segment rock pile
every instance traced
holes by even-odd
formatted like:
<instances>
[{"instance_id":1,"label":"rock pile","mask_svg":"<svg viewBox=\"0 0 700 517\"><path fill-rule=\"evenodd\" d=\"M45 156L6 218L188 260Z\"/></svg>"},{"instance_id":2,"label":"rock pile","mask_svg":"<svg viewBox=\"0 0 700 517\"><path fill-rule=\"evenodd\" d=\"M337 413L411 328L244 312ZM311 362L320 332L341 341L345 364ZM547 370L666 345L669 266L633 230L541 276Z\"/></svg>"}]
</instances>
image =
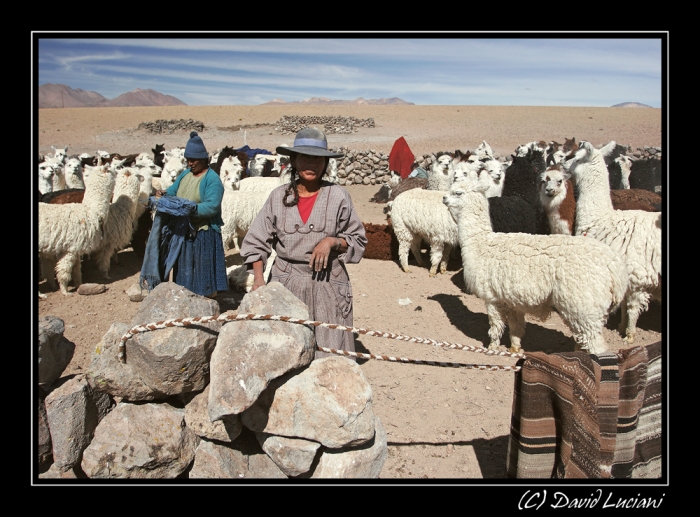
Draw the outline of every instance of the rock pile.
<instances>
[{"instance_id":1,"label":"rock pile","mask_svg":"<svg viewBox=\"0 0 700 517\"><path fill-rule=\"evenodd\" d=\"M285 134L295 134L300 130L307 127L318 126L322 126L326 133L347 134L356 133L359 127L365 127L372 128L376 126L373 118L363 119L358 119L354 117L334 116L283 116L275 125L275 130Z\"/></svg>"},{"instance_id":2,"label":"rock pile","mask_svg":"<svg viewBox=\"0 0 700 517\"><path fill-rule=\"evenodd\" d=\"M360 184L369 185L381 185L390 181L391 173L389 166L389 158L387 154L372 149L366 150L353 150L343 147L331 149L335 152L343 153L345 157L337 161L339 184L344 185ZM424 155L416 155L415 160L423 169L429 170L436 158L437 152ZM502 162L505 159L499 158Z\"/></svg>"},{"instance_id":3,"label":"rock pile","mask_svg":"<svg viewBox=\"0 0 700 517\"><path fill-rule=\"evenodd\" d=\"M171 134L177 131L204 131L204 124L200 121L189 119L169 120L159 119L153 122L142 122L137 128L137 130L145 130L159 134L164 133Z\"/></svg>"},{"instance_id":4,"label":"rock pile","mask_svg":"<svg viewBox=\"0 0 700 517\"><path fill-rule=\"evenodd\" d=\"M195 294L171 282L163 282L146 297L130 324L115 323L95 347L87 373L58 379L55 372L68 364L61 329L62 321L49 315L40 325L41 361L54 360L58 363L43 380L39 401L39 462L44 464L39 478L170 478L378 478L388 452L385 431L372 409L372 389L356 361L336 355L314 360L315 346L312 327L274 320L219 322L217 302ZM309 320L308 308L277 281L244 296L239 312L286 315ZM185 326L170 326L134 335L126 342L126 363L119 362L117 351L122 335L135 326L190 316L212 316L212 321Z\"/></svg>"}]
</instances>

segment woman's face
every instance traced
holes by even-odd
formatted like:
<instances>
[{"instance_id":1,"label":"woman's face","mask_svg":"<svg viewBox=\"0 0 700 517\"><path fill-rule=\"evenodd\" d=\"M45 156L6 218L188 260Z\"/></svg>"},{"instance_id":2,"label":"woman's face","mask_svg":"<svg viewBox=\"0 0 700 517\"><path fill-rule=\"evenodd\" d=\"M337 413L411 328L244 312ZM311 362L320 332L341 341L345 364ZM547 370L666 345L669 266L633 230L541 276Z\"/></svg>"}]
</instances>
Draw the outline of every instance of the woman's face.
<instances>
[{"instance_id":1,"label":"woman's face","mask_svg":"<svg viewBox=\"0 0 700 517\"><path fill-rule=\"evenodd\" d=\"M326 165L326 159L321 156L311 156L300 154L292 157L292 164L302 180L309 182L315 182L320 181L322 175L324 174Z\"/></svg>"},{"instance_id":2,"label":"woman's face","mask_svg":"<svg viewBox=\"0 0 700 517\"><path fill-rule=\"evenodd\" d=\"M198 159L186 158L187 164L193 174L196 175L204 171L208 168L207 161L203 159Z\"/></svg>"}]
</instances>

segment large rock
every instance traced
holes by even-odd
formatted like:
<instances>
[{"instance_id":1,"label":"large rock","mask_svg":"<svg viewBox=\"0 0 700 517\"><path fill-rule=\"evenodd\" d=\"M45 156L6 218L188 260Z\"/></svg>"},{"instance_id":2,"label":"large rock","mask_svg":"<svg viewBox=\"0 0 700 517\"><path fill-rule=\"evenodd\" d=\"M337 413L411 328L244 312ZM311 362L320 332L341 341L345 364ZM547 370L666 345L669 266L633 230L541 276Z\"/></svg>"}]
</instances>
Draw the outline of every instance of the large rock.
<instances>
[{"instance_id":1,"label":"large rock","mask_svg":"<svg viewBox=\"0 0 700 517\"><path fill-rule=\"evenodd\" d=\"M95 391L87 382L84 375L79 375L68 379L49 393L45 400L47 422L50 430L53 447L54 466L64 471L80 464L83 452L91 442L95 430L98 424L108 413L113 405L109 396L103 392Z\"/></svg>"},{"instance_id":2,"label":"large rock","mask_svg":"<svg viewBox=\"0 0 700 517\"><path fill-rule=\"evenodd\" d=\"M365 443L374 437L375 419L372 407L372 391L369 383L357 363L344 357L332 356L313 361L309 367L300 372L293 372L273 381L252 406L241 414L242 423L251 430L281 436L301 438L318 442L329 448L338 448Z\"/></svg>"},{"instance_id":3,"label":"large rock","mask_svg":"<svg viewBox=\"0 0 700 517\"><path fill-rule=\"evenodd\" d=\"M45 404L45 393L39 388L38 405L38 462L39 466L47 465L48 463L53 462L51 437L47 419Z\"/></svg>"},{"instance_id":4,"label":"large rock","mask_svg":"<svg viewBox=\"0 0 700 517\"><path fill-rule=\"evenodd\" d=\"M126 342L126 361L138 373L140 378L157 393L166 397L194 391L202 391L209 382L209 360L216 343L221 323L216 320L207 323L192 325L188 327L168 327L136 334ZM217 301L196 294L172 282L164 282L155 287L141 304L131 323L132 327L145 324L181 318L217 316L221 315Z\"/></svg>"},{"instance_id":5,"label":"large rock","mask_svg":"<svg viewBox=\"0 0 700 517\"><path fill-rule=\"evenodd\" d=\"M92 442L84 451L81 465L82 469L89 478L128 478L139 479L176 478L192 463L199 439L194 432L185 425L185 410L174 407L166 403L154 403L134 404L121 402L97 425Z\"/></svg>"},{"instance_id":6,"label":"large rock","mask_svg":"<svg viewBox=\"0 0 700 517\"><path fill-rule=\"evenodd\" d=\"M375 417L375 437L367 443L357 447L347 447L335 450L324 449L310 478L378 478L388 455L387 435L378 417Z\"/></svg>"},{"instance_id":7,"label":"large rock","mask_svg":"<svg viewBox=\"0 0 700 517\"><path fill-rule=\"evenodd\" d=\"M256 433L256 436L265 453L270 457L283 473L290 477L295 477L308 472L316 456L317 451L321 447L320 443L297 438L289 438L262 433Z\"/></svg>"},{"instance_id":8,"label":"large rock","mask_svg":"<svg viewBox=\"0 0 700 517\"><path fill-rule=\"evenodd\" d=\"M239 414L252 405L270 381L290 371L306 366L313 360L315 349L312 330L306 326L287 322L263 320L255 321L232 321L224 325L220 332L216 347L211 357L211 376L209 396L209 415L212 422L229 415ZM238 309L239 313L251 313L280 315L309 320L308 307L279 282L271 282L245 295Z\"/></svg>"},{"instance_id":9,"label":"large rock","mask_svg":"<svg viewBox=\"0 0 700 517\"><path fill-rule=\"evenodd\" d=\"M123 365L118 358L118 346L121 339L133 326L123 323L116 322L111 325L109 329L92 351L91 363L86 373L88 382L94 389L108 393L114 397L129 401L149 401L166 398L164 394L160 393L144 382L139 371L134 369L130 361Z\"/></svg>"},{"instance_id":10,"label":"large rock","mask_svg":"<svg viewBox=\"0 0 700 517\"><path fill-rule=\"evenodd\" d=\"M55 316L45 316L39 320L38 331L38 384L48 386L59 378L72 359L75 348L75 344L71 342L64 337L65 326L63 320Z\"/></svg>"},{"instance_id":11,"label":"large rock","mask_svg":"<svg viewBox=\"0 0 700 517\"><path fill-rule=\"evenodd\" d=\"M250 432L244 433L237 440L230 445L203 440L198 444L193 465L187 476L191 479L198 478L218 478L231 479L254 478L283 478L287 477L267 455L263 452Z\"/></svg>"},{"instance_id":12,"label":"large rock","mask_svg":"<svg viewBox=\"0 0 700 517\"><path fill-rule=\"evenodd\" d=\"M243 427L237 414L224 417L220 420L213 422L209 420L208 402L209 394L209 385L204 391L195 395L185 406L185 417L186 425L194 431L199 436L211 440L215 440L225 442L231 442L239 436Z\"/></svg>"}]
</instances>

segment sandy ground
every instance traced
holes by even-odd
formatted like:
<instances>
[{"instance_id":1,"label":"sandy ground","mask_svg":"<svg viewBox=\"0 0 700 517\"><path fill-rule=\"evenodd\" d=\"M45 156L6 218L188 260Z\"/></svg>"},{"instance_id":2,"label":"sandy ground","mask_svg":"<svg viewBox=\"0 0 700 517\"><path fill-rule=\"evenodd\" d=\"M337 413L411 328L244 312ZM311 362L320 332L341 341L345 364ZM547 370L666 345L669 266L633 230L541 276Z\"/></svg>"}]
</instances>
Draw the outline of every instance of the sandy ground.
<instances>
[{"instance_id":1,"label":"sandy ground","mask_svg":"<svg viewBox=\"0 0 700 517\"><path fill-rule=\"evenodd\" d=\"M160 135L134 130L142 122L187 118L204 121L203 141L210 151L228 145L270 149L293 140L293 135L279 135L274 124L283 115L333 115L375 119L376 128L362 128L353 135L328 135L330 146L389 151L397 137L404 136L415 155L441 151L472 150L485 139L497 154L510 155L518 145L535 140L588 140L598 146L613 140L634 147L662 145L661 110L642 108L559 108L436 106L379 107L375 106L290 107L209 107L40 109L35 128L39 153L52 153L51 146L68 148L69 155L100 150L125 153L148 151L163 142L167 148L186 145L187 132ZM514 373L364 359L359 361L374 391L373 407L388 433L389 455L381 474L381 479L410 479L455 480L504 479L514 380ZM348 266L354 293L355 327L478 347L488 345L488 321L482 301L465 293L459 256L452 256L447 273L430 279L427 269L410 260L411 273L403 273L397 262L364 259L358 264ZM87 371L92 350L114 321L128 323L139 306L127 298L125 291L138 280L141 263L129 247L119 254L119 265L112 265L106 293L92 296L64 296L49 289L45 282L38 283L39 291L49 296L33 307L33 318L55 315L66 323L65 337L77 345L74 356L64 375ZM358 352L428 361L478 364L513 365L516 359L376 337L360 334L355 343ZM574 351L571 333L556 314L544 322L529 319L523 343L524 351ZM347 187L363 222L384 224L383 206L368 201L380 187L359 185ZM662 336L662 305L652 304L649 311L639 319L637 345L657 342ZM604 334L610 350L626 347L615 330L620 316L615 313L609 321ZM237 308L243 295L232 292L218 297L222 312ZM83 262L83 282L105 283L88 259ZM238 253L227 252L227 265L240 264Z\"/></svg>"}]
</instances>

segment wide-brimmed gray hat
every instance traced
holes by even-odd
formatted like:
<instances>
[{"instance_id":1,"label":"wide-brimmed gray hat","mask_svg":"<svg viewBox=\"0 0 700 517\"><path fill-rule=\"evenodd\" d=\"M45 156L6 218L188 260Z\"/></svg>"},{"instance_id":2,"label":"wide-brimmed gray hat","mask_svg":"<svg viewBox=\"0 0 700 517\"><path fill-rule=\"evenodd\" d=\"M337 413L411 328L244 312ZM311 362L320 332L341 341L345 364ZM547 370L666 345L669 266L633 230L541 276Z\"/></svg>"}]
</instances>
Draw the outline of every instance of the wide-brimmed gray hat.
<instances>
[{"instance_id":1,"label":"wide-brimmed gray hat","mask_svg":"<svg viewBox=\"0 0 700 517\"><path fill-rule=\"evenodd\" d=\"M293 153L315 156L319 156L333 158L340 158L344 156L342 153L335 153L328 150L327 140L324 132L316 128L305 128L297 132L297 133L292 147L280 146L276 147L276 153L289 156Z\"/></svg>"}]
</instances>

